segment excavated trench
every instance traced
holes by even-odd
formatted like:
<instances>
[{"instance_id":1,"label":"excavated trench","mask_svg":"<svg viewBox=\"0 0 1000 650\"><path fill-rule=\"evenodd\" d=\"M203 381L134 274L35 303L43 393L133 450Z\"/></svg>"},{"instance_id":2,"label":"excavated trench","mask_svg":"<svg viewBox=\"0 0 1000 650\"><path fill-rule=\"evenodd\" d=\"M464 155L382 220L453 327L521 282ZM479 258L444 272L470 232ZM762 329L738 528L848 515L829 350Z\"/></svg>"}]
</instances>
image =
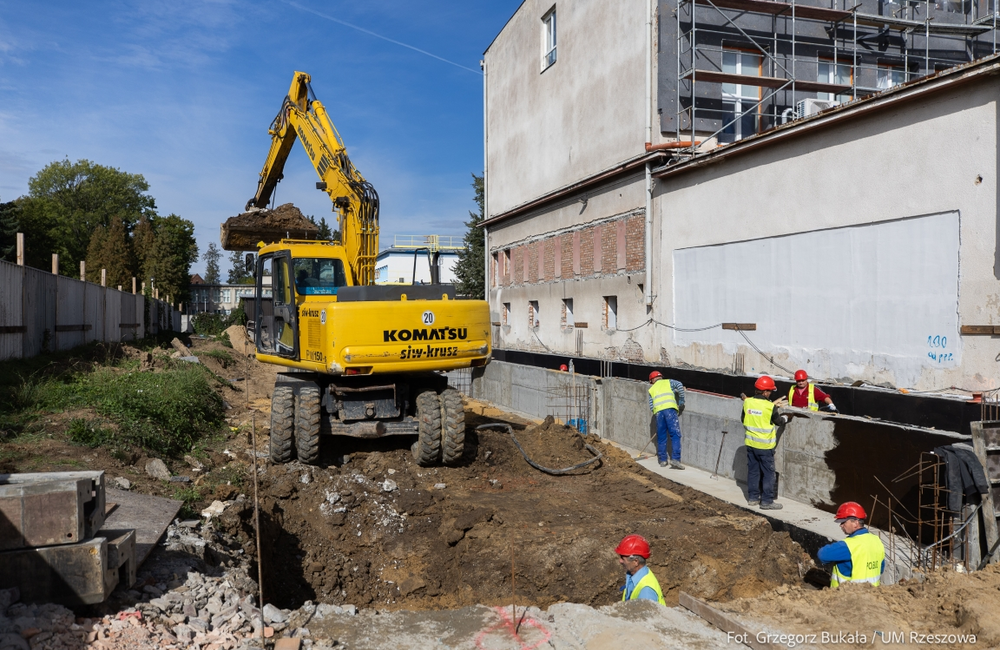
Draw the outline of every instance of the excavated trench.
<instances>
[{"instance_id":1,"label":"excavated trench","mask_svg":"<svg viewBox=\"0 0 1000 650\"><path fill-rule=\"evenodd\" d=\"M467 411L467 451L458 467L417 467L404 437L365 441L325 438L319 466L269 464L260 485L264 596L281 607L296 608L306 600L390 609L435 610L478 604L496 605L516 602L544 607L561 601L600 605L618 600L622 575L613 548L626 533L640 533L650 541L653 555L648 563L661 582L668 604L676 604L679 590L714 600L751 597L782 584L796 584L810 560L785 532L774 532L765 519L643 470L623 451L551 421L527 428L515 425L516 436L531 459L548 468L569 467L593 457L585 442L604 454L602 461L564 476L550 476L529 466L506 432L473 428L490 420ZM219 523L242 541L247 554L257 557L252 534L252 509L249 505L228 509Z\"/></svg>"}]
</instances>

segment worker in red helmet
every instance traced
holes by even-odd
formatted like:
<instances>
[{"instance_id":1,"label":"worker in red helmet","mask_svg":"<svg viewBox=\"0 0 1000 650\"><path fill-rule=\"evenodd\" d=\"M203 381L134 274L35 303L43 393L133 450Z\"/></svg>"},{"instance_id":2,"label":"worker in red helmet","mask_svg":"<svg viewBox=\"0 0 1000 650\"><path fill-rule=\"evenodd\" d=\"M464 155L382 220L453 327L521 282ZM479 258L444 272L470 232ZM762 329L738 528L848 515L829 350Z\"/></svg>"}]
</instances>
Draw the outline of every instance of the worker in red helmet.
<instances>
[{"instance_id":1,"label":"worker in red helmet","mask_svg":"<svg viewBox=\"0 0 1000 650\"><path fill-rule=\"evenodd\" d=\"M787 422L787 417L780 414L776 407L785 404L783 399L773 403L770 398L776 387L772 378L764 374L755 381L755 395L744 400L741 420L745 429L745 442L747 460L748 505L765 510L773 510L782 509L782 504L775 502L776 490L774 455L777 439L777 427Z\"/></svg>"},{"instance_id":2,"label":"worker in red helmet","mask_svg":"<svg viewBox=\"0 0 1000 650\"><path fill-rule=\"evenodd\" d=\"M631 534L624 537L614 551L619 557L619 563L626 571L626 583L622 590L622 601L636 600L641 599L655 601L662 605L666 605L659 582L646 565L646 562L650 556L650 548L648 543L641 535Z\"/></svg>"},{"instance_id":3,"label":"worker in red helmet","mask_svg":"<svg viewBox=\"0 0 1000 650\"><path fill-rule=\"evenodd\" d=\"M878 587L885 565L885 551L883 543L878 535L871 533L865 525L866 514L862 506L855 502L844 502L837 510L835 520L847 537L843 540L826 545L818 550L818 559L825 564L835 564L831 573L831 588L835 588L844 583L866 583Z\"/></svg>"},{"instance_id":4,"label":"worker in red helmet","mask_svg":"<svg viewBox=\"0 0 1000 650\"><path fill-rule=\"evenodd\" d=\"M807 372L800 368L794 373L795 385L789 390L788 401L790 406L801 408L807 408L812 411L818 411L820 408L819 404L824 402L826 410L836 412L837 410L830 396L810 382Z\"/></svg>"},{"instance_id":5,"label":"worker in red helmet","mask_svg":"<svg viewBox=\"0 0 1000 650\"><path fill-rule=\"evenodd\" d=\"M656 422L657 440L657 455L660 466L683 470L684 466L681 462L681 431L679 417L684 410L685 398L685 388L679 381L665 379L659 371L652 371L649 376L649 407ZM669 458L667 448L667 440L668 434L671 442Z\"/></svg>"},{"instance_id":6,"label":"worker in red helmet","mask_svg":"<svg viewBox=\"0 0 1000 650\"><path fill-rule=\"evenodd\" d=\"M565 364L561 364L559 368L559 370L564 372L568 372L568 366Z\"/></svg>"}]
</instances>

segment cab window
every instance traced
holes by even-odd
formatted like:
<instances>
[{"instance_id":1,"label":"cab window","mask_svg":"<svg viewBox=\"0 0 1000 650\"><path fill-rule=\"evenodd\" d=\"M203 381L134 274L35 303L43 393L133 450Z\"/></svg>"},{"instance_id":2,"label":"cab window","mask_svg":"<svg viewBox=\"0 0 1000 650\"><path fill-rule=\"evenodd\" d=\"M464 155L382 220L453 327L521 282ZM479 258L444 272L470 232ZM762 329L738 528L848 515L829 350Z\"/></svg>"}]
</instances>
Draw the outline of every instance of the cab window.
<instances>
[{"instance_id":1,"label":"cab window","mask_svg":"<svg viewBox=\"0 0 1000 650\"><path fill-rule=\"evenodd\" d=\"M336 295L338 288L347 285L346 276L342 260L325 258L296 258L293 262L296 292L301 295Z\"/></svg>"}]
</instances>

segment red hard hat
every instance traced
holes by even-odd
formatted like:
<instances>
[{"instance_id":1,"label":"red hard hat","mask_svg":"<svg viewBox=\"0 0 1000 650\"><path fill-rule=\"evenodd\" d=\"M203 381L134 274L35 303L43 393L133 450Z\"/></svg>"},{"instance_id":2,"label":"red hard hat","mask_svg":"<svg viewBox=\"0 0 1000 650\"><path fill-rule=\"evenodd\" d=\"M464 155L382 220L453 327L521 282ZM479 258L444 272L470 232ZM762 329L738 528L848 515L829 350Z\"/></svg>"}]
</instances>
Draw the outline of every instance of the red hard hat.
<instances>
[{"instance_id":1,"label":"red hard hat","mask_svg":"<svg viewBox=\"0 0 1000 650\"><path fill-rule=\"evenodd\" d=\"M662 374L658 371L654 371L650 373L649 378L649 382L653 382L658 379L662 378Z\"/></svg>"},{"instance_id":2,"label":"red hard hat","mask_svg":"<svg viewBox=\"0 0 1000 650\"><path fill-rule=\"evenodd\" d=\"M650 557L650 548L648 542L641 536L637 534L630 534L623 538L615 550L616 554L623 556L637 555L647 559Z\"/></svg>"},{"instance_id":3,"label":"red hard hat","mask_svg":"<svg viewBox=\"0 0 1000 650\"><path fill-rule=\"evenodd\" d=\"M804 370L800 369L795 372L794 377L795 381L800 381L808 379L808 373Z\"/></svg>"},{"instance_id":4,"label":"red hard hat","mask_svg":"<svg viewBox=\"0 0 1000 650\"><path fill-rule=\"evenodd\" d=\"M866 519L866 513L862 506L856 502L845 502L839 506L835 516L836 520L851 518Z\"/></svg>"},{"instance_id":5,"label":"red hard hat","mask_svg":"<svg viewBox=\"0 0 1000 650\"><path fill-rule=\"evenodd\" d=\"M755 383L755 388L760 391L775 390L776 388L775 384L772 378L768 376L764 375L757 379Z\"/></svg>"},{"instance_id":6,"label":"red hard hat","mask_svg":"<svg viewBox=\"0 0 1000 650\"><path fill-rule=\"evenodd\" d=\"M568 371L568 367L566 364L562 364L559 368L560 371Z\"/></svg>"}]
</instances>

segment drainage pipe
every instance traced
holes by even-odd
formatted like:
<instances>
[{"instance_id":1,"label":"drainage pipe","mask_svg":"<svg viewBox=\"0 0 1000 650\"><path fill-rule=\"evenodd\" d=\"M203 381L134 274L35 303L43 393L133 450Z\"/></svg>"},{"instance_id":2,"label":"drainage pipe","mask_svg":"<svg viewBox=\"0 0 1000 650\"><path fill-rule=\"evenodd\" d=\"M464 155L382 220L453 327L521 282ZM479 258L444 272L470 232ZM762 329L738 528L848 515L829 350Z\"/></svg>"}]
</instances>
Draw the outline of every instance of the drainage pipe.
<instances>
[{"instance_id":1,"label":"drainage pipe","mask_svg":"<svg viewBox=\"0 0 1000 650\"><path fill-rule=\"evenodd\" d=\"M647 310L652 304L652 290L651 286L652 274L652 181L651 164L646 161L645 168L645 247L644 251L645 265L644 300ZM648 5L646 29L646 94L645 98L647 118L645 143L647 152L651 151L653 119L652 93L653 89L652 79L653 69L653 41L652 36L655 0L649 0Z\"/></svg>"}]
</instances>

